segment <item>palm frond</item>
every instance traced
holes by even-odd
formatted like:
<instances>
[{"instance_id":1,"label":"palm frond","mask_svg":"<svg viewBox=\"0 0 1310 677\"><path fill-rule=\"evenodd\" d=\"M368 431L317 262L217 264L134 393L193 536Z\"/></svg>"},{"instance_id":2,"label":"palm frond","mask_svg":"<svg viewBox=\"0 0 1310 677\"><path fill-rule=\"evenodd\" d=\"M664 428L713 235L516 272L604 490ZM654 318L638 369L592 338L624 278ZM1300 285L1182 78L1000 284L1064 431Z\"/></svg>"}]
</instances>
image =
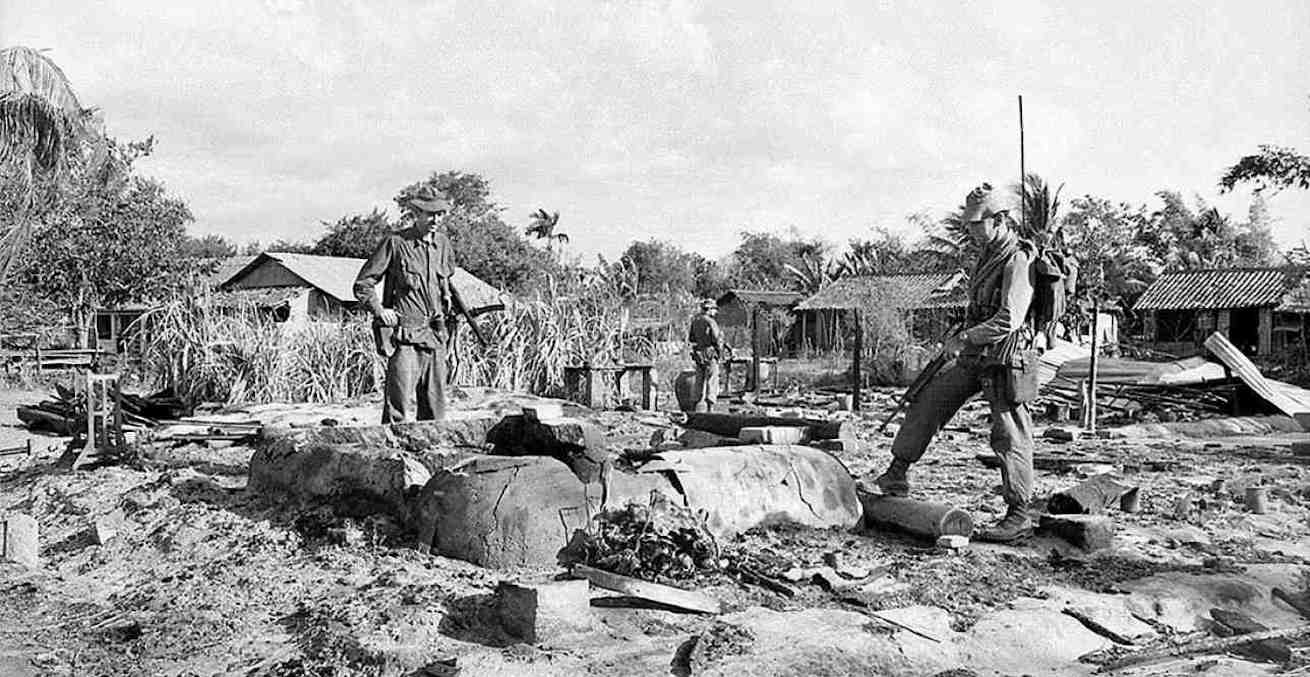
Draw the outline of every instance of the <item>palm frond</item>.
<instances>
[{"instance_id":1,"label":"palm frond","mask_svg":"<svg viewBox=\"0 0 1310 677\"><path fill-rule=\"evenodd\" d=\"M83 108L63 72L55 63L38 51L27 47L12 47L0 50L0 159L10 159L30 153L33 162L39 169L52 170L58 166L66 148L79 136L87 131L91 111Z\"/></svg>"}]
</instances>

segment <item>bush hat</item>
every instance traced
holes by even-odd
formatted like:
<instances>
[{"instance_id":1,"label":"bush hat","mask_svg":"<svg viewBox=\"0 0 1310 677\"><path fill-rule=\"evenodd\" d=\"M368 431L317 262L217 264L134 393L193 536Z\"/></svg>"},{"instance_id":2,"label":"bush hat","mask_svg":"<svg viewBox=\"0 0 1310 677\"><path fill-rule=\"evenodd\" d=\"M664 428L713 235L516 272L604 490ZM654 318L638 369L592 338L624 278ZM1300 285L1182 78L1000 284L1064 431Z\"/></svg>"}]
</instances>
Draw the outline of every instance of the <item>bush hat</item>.
<instances>
[{"instance_id":1,"label":"bush hat","mask_svg":"<svg viewBox=\"0 0 1310 677\"><path fill-rule=\"evenodd\" d=\"M413 195L406 200L406 204L414 208L431 213L446 212L450 211L452 204L445 196L427 186L423 186Z\"/></svg>"}]
</instances>

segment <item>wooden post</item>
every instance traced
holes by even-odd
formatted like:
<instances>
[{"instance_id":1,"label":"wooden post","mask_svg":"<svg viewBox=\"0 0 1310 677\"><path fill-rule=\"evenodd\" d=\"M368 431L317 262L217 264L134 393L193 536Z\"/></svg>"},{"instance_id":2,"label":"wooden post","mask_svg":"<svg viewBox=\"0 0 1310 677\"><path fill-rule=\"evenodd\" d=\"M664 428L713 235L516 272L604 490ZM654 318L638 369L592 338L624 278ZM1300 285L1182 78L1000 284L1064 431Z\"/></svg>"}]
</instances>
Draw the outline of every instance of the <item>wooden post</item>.
<instances>
[{"instance_id":1,"label":"wooden post","mask_svg":"<svg viewBox=\"0 0 1310 677\"><path fill-rule=\"evenodd\" d=\"M857 308L852 310L855 331L853 365L853 387L852 410L856 412L861 411L862 364L863 340L863 326L861 321L860 310Z\"/></svg>"},{"instance_id":2,"label":"wooden post","mask_svg":"<svg viewBox=\"0 0 1310 677\"><path fill-rule=\"evenodd\" d=\"M1260 356L1267 356L1271 354L1273 350L1272 344L1273 324L1273 312L1271 307L1263 307L1258 310L1258 335L1257 354Z\"/></svg>"},{"instance_id":3,"label":"wooden post","mask_svg":"<svg viewBox=\"0 0 1310 677\"><path fill-rule=\"evenodd\" d=\"M1093 315L1091 329L1091 351L1089 367L1089 374L1087 404L1087 413L1086 429L1091 432L1095 432L1096 428L1097 410L1096 394L1097 390L1097 381L1099 330L1099 295L1093 298Z\"/></svg>"},{"instance_id":4,"label":"wooden post","mask_svg":"<svg viewBox=\"0 0 1310 677\"><path fill-rule=\"evenodd\" d=\"M759 309L757 305L750 306L750 327L751 335L752 355L750 375L751 383L751 390L757 394L761 391L760 374L760 362L761 342L759 338L759 330L758 323Z\"/></svg>"}]
</instances>

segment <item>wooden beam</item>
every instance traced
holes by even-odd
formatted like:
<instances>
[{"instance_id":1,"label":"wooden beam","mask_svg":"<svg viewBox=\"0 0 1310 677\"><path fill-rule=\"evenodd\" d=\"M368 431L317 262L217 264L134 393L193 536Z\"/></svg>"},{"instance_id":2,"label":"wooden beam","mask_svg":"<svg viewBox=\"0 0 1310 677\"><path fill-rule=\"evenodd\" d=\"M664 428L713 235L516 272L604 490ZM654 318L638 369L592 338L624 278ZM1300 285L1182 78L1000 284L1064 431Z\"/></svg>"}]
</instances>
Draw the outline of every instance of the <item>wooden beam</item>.
<instances>
[{"instance_id":1,"label":"wooden beam","mask_svg":"<svg viewBox=\"0 0 1310 677\"><path fill-rule=\"evenodd\" d=\"M698 613L717 614L722 612L722 606L719 601L704 594L620 575L583 565L574 565L570 573L575 577L586 579L593 585L629 596L675 608Z\"/></svg>"}]
</instances>

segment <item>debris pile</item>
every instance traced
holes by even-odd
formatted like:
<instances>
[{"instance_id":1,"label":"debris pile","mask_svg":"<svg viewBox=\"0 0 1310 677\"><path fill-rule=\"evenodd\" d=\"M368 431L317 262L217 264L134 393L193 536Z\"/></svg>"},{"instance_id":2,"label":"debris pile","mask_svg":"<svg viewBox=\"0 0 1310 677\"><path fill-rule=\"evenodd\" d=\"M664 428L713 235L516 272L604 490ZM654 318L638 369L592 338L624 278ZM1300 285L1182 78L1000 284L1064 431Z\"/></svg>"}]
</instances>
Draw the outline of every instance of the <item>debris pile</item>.
<instances>
[{"instance_id":1,"label":"debris pile","mask_svg":"<svg viewBox=\"0 0 1310 677\"><path fill-rule=\"evenodd\" d=\"M49 432L60 435L75 435L86 429L86 409L85 394L56 384L54 397L32 405L17 407L17 416L29 430ZM157 427L161 421L176 419L186 414L185 404L168 389L152 395L144 396L123 392L121 396L123 426L125 430L145 430Z\"/></svg>"},{"instance_id":2,"label":"debris pile","mask_svg":"<svg viewBox=\"0 0 1310 677\"><path fill-rule=\"evenodd\" d=\"M675 504L658 492L652 492L650 503L643 505L634 501L616 509L602 512L593 519L591 532L583 537L578 553L581 562L611 572L650 580L695 578L699 574L719 571L722 567L719 546L704 524L690 509Z\"/></svg>"}]
</instances>

